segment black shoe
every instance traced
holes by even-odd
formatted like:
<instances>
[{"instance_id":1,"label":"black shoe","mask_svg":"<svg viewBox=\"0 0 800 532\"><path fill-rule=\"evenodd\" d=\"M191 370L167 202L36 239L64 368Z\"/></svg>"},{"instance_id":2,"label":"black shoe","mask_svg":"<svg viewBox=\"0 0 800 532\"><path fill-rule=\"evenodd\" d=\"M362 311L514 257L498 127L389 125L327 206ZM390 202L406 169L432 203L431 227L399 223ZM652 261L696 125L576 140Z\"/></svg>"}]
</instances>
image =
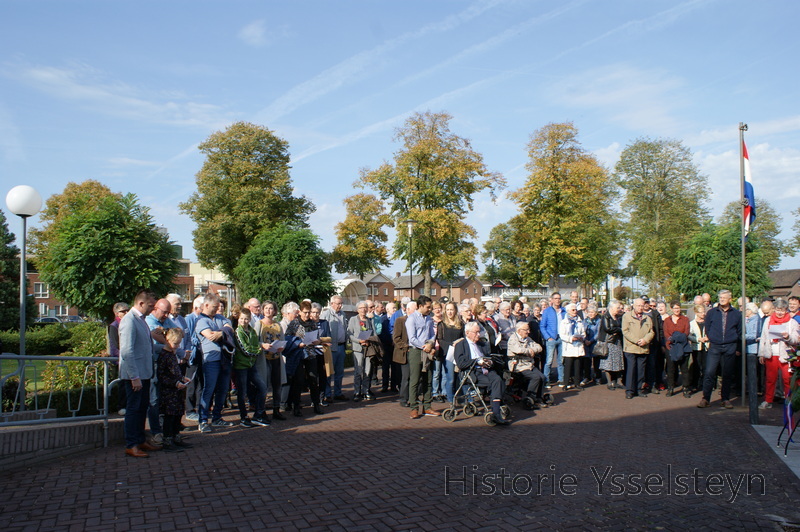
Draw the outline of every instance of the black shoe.
<instances>
[{"instance_id":1,"label":"black shoe","mask_svg":"<svg viewBox=\"0 0 800 532\"><path fill-rule=\"evenodd\" d=\"M384 387L381 388L380 392L383 393L387 393L389 390L389 388L384 386Z\"/></svg>"},{"instance_id":2,"label":"black shoe","mask_svg":"<svg viewBox=\"0 0 800 532\"><path fill-rule=\"evenodd\" d=\"M296 417L303 417L302 411L300 407L294 407L293 411L293 415Z\"/></svg>"},{"instance_id":3,"label":"black shoe","mask_svg":"<svg viewBox=\"0 0 800 532\"><path fill-rule=\"evenodd\" d=\"M372 401L376 400L376 396L370 393L369 393L364 396L365 401L366 400L368 400Z\"/></svg>"},{"instance_id":4,"label":"black shoe","mask_svg":"<svg viewBox=\"0 0 800 532\"><path fill-rule=\"evenodd\" d=\"M363 399L362 398L361 394L355 394L353 398L353 401L355 402L359 402Z\"/></svg>"},{"instance_id":5,"label":"black shoe","mask_svg":"<svg viewBox=\"0 0 800 532\"><path fill-rule=\"evenodd\" d=\"M690 398L692 394L690 390L684 390L683 392L683 396L686 398Z\"/></svg>"},{"instance_id":6,"label":"black shoe","mask_svg":"<svg viewBox=\"0 0 800 532\"><path fill-rule=\"evenodd\" d=\"M403 401L399 401L399 405L403 408L408 408L409 406L409 404L407 402Z\"/></svg>"},{"instance_id":7,"label":"black shoe","mask_svg":"<svg viewBox=\"0 0 800 532\"><path fill-rule=\"evenodd\" d=\"M282 421L287 419L285 415L281 413L279 409L274 409L273 412L273 419L278 420L282 420Z\"/></svg>"},{"instance_id":8,"label":"black shoe","mask_svg":"<svg viewBox=\"0 0 800 532\"><path fill-rule=\"evenodd\" d=\"M314 405L314 412L317 414L323 414L324 412L322 408L319 404L315 404L317 405Z\"/></svg>"},{"instance_id":9,"label":"black shoe","mask_svg":"<svg viewBox=\"0 0 800 532\"><path fill-rule=\"evenodd\" d=\"M185 442L181 440L173 440L172 444L177 447L179 448L188 449L193 447L193 445L187 442Z\"/></svg>"},{"instance_id":10,"label":"black shoe","mask_svg":"<svg viewBox=\"0 0 800 532\"><path fill-rule=\"evenodd\" d=\"M610 390L614 390L614 385L612 384L607 384L607 389Z\"/></svg>"},{"instance_id":11,"label":"black shoe","mask_svg":"<svg viewBox=\"0 0 800 532\"><path fill-rule=\"evenodd\" d=\"M666 392L666 396L669 397L673 396L674 394L674 390L673 388L669 388Z\"/></svg>"},{"instance_id":12,"label":"black shoe","mask_svg":"<svg viewBox=\"0 0 800 532\"><path fill-rule=\"evenodd\" d=\"M333 398L338 401L346 401L350 400L344 395L342 394L334 396L336 397Z\"/></svg>"},{"instance_id":13,"label":"black shoe","mask_svg":"<svg viewBox=\"0 0 800 532\"><path fill-rule=\"evenodd\" d=\"M493 418L495 426L508 426L512 423L511 422L507 420L502 418L502 416L498 417L499 416L493 416Z\"/></svg>"},{"instance_id":14,"label":"black shoe","mask_svg":"<svg viewBox=\"0 0 800 532\"><path fill-rule=\"evenodd\" d=\"M634 395L632 392L626 392L626 399L633 399Z\"/></svg>"}]
</instances>

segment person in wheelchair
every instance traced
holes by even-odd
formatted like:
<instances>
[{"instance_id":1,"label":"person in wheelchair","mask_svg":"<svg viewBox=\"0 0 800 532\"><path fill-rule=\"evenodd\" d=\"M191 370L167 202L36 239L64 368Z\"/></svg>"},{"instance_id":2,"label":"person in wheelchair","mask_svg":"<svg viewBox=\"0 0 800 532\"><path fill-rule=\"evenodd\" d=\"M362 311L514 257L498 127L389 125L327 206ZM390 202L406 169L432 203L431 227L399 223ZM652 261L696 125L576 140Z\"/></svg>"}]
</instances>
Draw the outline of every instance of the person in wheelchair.
<instances>
[{"instance_id":1,"label":"person in wheelchair","mask_svg":"<svg viewBox=\"0 0 800 532\"><path fill-rule=\"evenodd\" d=\"M543 398L544 375L536 365L536 355L542 353L542 347L530 338L530 330L528 322L517 322L515 333L510 336L508 342L508 367L513 376L523 379L527 384L527 395L531 400L530 405L534 407L540 406L547 406Z\"/></svg>"},{"instance_id":2,"label":"person in wheelchair","mask_svg":"<svg viewBox=\"0 0 800 532\"><path fill-rule=\"evenodd\" d=\"M501 413L502 399L505 385L502 377L496 370L487 345L481 341L481 325L477 322L473 321L466 324L465 333L466 339L455 344L454 349L455 362L461 371L471 371L473 379L478 386L488 388L491 400L492 414L496 425L507 425L511 423L504 419Z\"/></svg>"}]
</instances>

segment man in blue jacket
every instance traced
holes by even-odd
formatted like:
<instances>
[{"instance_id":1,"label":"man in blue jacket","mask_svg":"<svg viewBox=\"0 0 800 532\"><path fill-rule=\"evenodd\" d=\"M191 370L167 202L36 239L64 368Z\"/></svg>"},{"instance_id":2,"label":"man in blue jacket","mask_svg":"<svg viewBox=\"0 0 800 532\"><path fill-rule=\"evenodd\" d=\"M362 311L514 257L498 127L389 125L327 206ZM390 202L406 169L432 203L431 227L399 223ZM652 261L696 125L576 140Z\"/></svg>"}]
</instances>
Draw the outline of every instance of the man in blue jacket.
<instances>
[{"instance_id":1,"label":"man in blue jacket","mask_svg":"<svg viewBox=\"0 0 800 532\"><path fill-rule=\"evenodd\" d=\"M721 395L723 407L729 409L734 408L729 399L732 382L735 374L735 365L738 353L737 349L741 341L741 312L731 306L731 292L727 290L721 290L718 295L719 305L708 310L706 317L706 334L710 344L706 357L706 364L704 370L703 396L697 408L704 408L709 406L711 395L716 378L717 370L721 363L722 369L722 384Z\"/></svg>"},{"instance_id":2,"label":"man in blue jacket","mask_svg":"<svg viewBox=\"0 0 800 532\"><path fill-rule=\"evenodd\" d=\"M554 353L556 354L558 367L557 372L559 382L563 383L564 369L562 357L562 345L558 330L560 322L566 317L566 311L561 308L561 294L557 292L553 292L550 299L550 305L543 311L540 326L542 336L546 344L546 356L544 376L545 376L545 388L550 388L551 371Z\"/></svg>"}]
</instances>

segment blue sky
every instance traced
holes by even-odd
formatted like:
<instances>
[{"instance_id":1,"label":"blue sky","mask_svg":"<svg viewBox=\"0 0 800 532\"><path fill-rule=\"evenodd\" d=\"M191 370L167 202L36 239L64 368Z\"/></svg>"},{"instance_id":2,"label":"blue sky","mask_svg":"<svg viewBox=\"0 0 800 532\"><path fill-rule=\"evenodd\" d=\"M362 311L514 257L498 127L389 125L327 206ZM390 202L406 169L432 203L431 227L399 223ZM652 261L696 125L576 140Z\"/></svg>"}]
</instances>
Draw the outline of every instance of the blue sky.
<instances>
[{"instance_id":1,"label":"blue sky","mask_svg":"<svg viewBox=\"0 0 800 532\"><path fill-rule=\"evenodd\" d=\"M0 188L3 196L15 184L33 184L45 199L72 181L99 180L115 191L135 193L192 259L192 221L176 209L195 189L195 175L204 161L195 147L215 131L241 119L268 127L289 142L296 190L312 199L318 208L310 222L328 251L335 245L333 226L344 218L342 199L351 193L360 168L378 166L398 149L392 134L412 112L431 110L450 112L452 132L470 139L491 170L503 173L511 191L525 183L526 145L532 132L549 123L571 121L579 128L581 143L611 169L624 147L640 136L678 138L693 151L700 171L709 176L712 212L718 214L726 203L738 199L738 122L750 124L746 135L756 193L784 213L784 238L789 236L800 193L800 114L797 61L800 3L788 0L757 2L740 0L472 1L169 1L0 1ZM481 196L469 220L478 230L480 248L492 227L514 215L514 204L503 197L495 204ZM15 234L20 223L1 204ZM800 257L783 260L782 267L800 267Z\"/></svg>"}]
</instances>

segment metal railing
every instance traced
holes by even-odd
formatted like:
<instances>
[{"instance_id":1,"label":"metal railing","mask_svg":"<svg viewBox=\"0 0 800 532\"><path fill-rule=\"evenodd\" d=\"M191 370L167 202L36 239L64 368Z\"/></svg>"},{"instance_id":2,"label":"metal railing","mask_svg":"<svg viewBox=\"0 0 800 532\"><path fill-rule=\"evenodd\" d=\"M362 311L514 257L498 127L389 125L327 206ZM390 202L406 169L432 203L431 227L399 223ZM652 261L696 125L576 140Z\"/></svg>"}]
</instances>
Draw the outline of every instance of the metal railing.
<instances>
[{"instance_id":1,"label":"metal railing","mask_svg":"<svg viewBox=\"0 0 800 532\"><path fill-rule=\"evenodd\" d=\"M36 356L22 356L3 352L0 356L0 362L7 360L17 361L16 369L9 373L0 372L0 390L6 391L6 385L10 379L17 379L16 388L12 383L13 397L4 393L2 400L3 404L0 414L0 427L35 425L70 422L103 421L103 437L104 447L108 447L108 425L110 394L113 386L119 383L119 378L109 383L109 364L116 366L118 359L114 357ZM56 378L60 374L70 380L71 374L75 369L69 366L69 362L85 362L80 387L63 390L55 390ZM54 394L64 394L66 398L66 411L69 415L62 417L48 417L54 405ZM58 363L51 367L52 374L48 382L43 381L39 367L35 362L54 361ZM84 397L89 401L87 390L94 390L94 409L97 413L80 415L84 405ZM102 378L97 364L102 363ZM33 392L28 391L29 386L33 387ZM30 419L19 419L22 417L30 417Z\"/></svg>"}]
</instances>

